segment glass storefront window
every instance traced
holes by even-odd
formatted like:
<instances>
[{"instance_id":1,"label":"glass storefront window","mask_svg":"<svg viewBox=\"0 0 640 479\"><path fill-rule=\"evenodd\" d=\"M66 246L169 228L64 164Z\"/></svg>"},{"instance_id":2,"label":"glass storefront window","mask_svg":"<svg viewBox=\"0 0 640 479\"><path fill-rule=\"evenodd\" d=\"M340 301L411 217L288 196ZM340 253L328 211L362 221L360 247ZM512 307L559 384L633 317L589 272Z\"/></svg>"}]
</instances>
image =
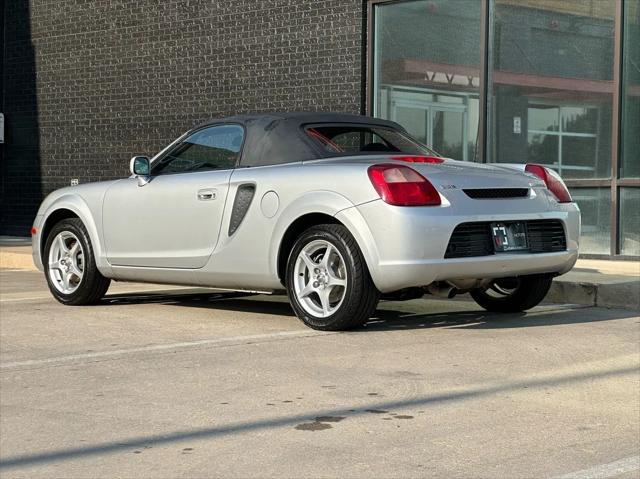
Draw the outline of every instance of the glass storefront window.
<instances>
[{"instance_id":1,"label":"glass storefront window","mask_svg":"<svg viewBox=\"0 0 640 479\"><path fill-rule=\"evenodd\" d=\"M587 9L585 2L569 2L565 0L494 0L494 40L490 54L493 61L492 82L493 108L489 116L491 135L490 160L496 162L536 162L554 168L566 179L600 178L605 179L611 177L611 135L613 88L613 60L615 0L600 0Z\"/></svg>"},{"instance_id":2,"label":"glass storefront window","mask_svg":"<svg viewBox=\"0 0 640 479\"><path fill-rule=\"evenodd\" d=\"M372 42L371 115L398 121L414 136L444 155L461 160L511 163L539 163L554 169L566 180L583 214L582 254L639 256L640 136L640 0L486 0L391 0L373 3L371 24ZM479 122L483 115L486 119L486 137L482 139L485 151L478 151ZM486 104L480 104L480 80L486 73ZM620 100L619 137L612 114L619 96ZM483 34L492 40L485 51L479 51ZM480 72L481 58L486 59L488 71ZM620 67L620 82L614 82L614 73ZM611 226L616 228L617 234L612 245ZM616 61L617 48L622 52L619 65ZM611 153L617 156L617 170Z\"/></svg>"},{"instance_id":3,"label":"glass storefront window","mask_svg":"<svg viewBox=\"0 0 640 479\"><path fill-rule=\"evenodd\" d=\"M478 160L477 142L479 111L479 85L481 1L476 0L417 0L374 5L374 49L373 116L394 120L401 124L415 137L445 156L468 161Z\"/></svg>"},{"instance_id":4,"label":"glass storefront window","mask_svg":"<svg viewBox=\"0 0 640 479\"><path fill-rule=\"evenodd\" d=\"M580 242L580 250L592 254L597 254L610 255L611 201L611 190L608 188L572 188L570 191L572 197L580 207L582 218L582 228Z\"/></svg>"},{"instance_id":5,"label":"glass storefront window","mask_svg":"<svg viewBox=\"0 0 640 479\"><path fill-rule=\"evenodd\" d=\"M640 188L620 188L620 254L631 256L640 256Z\"/></svg>"},{"instance_id":6,"label":"glass storefront window","mask_svg":"<svg viewBox=\"0 0 640 479\"><path fill-rule=\"evenodd\" d=\"M621 128L622 142L620 166L620 178L640 178L640 0L625 0L624 22L623 63L623 89L622 122Z\"/></svg>"},{"instance_id":7,"label":"glass storefront window","mask_svg":"<svg viewBox=\"0 0 640 479\"><path fill-rule=\"evenodd\" d=\"M636 256L640 256L640 188L627 187L620 189L620 253L623 255Z\"/></svg>"}]
</instances>

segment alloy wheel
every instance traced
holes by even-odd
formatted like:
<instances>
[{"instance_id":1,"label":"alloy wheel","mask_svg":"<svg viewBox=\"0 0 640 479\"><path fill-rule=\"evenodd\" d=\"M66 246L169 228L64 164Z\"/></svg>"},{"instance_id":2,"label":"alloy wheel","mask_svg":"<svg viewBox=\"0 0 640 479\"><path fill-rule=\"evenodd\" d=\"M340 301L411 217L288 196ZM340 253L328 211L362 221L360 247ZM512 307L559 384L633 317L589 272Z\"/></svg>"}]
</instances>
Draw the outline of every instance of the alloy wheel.
<instances>
[{"instance_id":1,"label":"alloy wheel","mask_svg":"<svg viewBox=\"0 0 640 479\"><path fill-rule=\"evenodd\" d=\"M71 294L75 292L81 283L84 273L84 252L81 244L76 235L68 231L61 231L55 238L51 244L48 260L48 271L49 277L52 283L58 291L64 294Z\"/></svg>"},{"instance_id":2,"label":"alloy wheel","mask_svg":"<svg viewBox=\"0 0 640 479\"><path fill-rule=\"evenodd\" d=\"M488 295L494 298L503 298L511 296L520 286L520 280L517 278L506 278L493 281L490 286L486 291Z\"/></svg>"},{"instance_id":3,"label":"alloy wheel","mask_svg":"<svg viewBox=\"0 0 640 479\"><path fill-rule=\"evenodd\" d=\"M344 260L341 254L335 246L326 240L314 240L307 244L300 252L296 260L295 267L294 291L299 303L307 313L317 317L328 317L338 310L346 295L347 281L347 274Z\"/></svg>"}]
</instances>

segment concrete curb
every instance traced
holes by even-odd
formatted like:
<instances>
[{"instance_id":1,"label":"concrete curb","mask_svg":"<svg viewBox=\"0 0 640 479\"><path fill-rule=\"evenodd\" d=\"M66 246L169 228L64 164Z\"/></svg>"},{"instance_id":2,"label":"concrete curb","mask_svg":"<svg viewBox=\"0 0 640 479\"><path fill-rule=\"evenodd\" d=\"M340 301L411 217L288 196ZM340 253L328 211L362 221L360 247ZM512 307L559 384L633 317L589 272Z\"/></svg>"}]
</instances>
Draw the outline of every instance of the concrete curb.
<instances>
[{"instance_id":1,"label":"concrete curb","mask_svg":"<svg viewBox=\"0 0 640 479\"><path fill-rule=\"evenodd\" d=\"M631 278L624 280L609 282L591 282L579 281L561 277L554 281L545 301L553 303L567 303L601 307L635 310L640 310L640 280Z\"/></svg>"}]
</instances>

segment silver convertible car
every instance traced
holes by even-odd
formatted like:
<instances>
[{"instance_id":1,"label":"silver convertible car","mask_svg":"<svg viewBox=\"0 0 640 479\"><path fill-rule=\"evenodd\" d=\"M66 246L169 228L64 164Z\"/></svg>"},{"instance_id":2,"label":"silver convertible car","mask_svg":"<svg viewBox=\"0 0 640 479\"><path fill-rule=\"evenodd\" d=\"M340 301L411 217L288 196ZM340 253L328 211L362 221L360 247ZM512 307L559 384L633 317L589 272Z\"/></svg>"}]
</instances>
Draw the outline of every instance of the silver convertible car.
<instances>
[{"instance_id":1,"label":"silver convertible car","mask_svg":"<svg viewBox=\"0 0 640 479\"><path fill-rule=\"evenodd\" d=\"M524 311L538 304L549 290L553 277L570 271L577 258L581 213L557 173L537 164L474 164L443 158L408 135L401 126L393 122L355 115L319 113L286 113L237 116L211 121L188 131L151 159L140 155L131 159L129 178L64 188L51 193L41 205L32 230L34 263L44 272L53 296L65 305L95 304L105 295L111 280L167 283L263 293L286 293L297 316L311 328L329 330L353 328L366 322L374 313L379 299L411 299L427 294L448 297L467 291L482 308L498 312Z\"/></svg>"}]
</instances>

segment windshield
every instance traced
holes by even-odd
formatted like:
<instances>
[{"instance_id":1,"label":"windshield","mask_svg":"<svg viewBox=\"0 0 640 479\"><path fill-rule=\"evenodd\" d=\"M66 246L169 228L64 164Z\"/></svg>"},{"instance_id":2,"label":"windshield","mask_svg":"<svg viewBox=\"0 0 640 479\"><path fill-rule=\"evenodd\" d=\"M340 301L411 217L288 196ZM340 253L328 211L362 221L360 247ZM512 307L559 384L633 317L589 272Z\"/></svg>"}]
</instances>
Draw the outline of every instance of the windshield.
<instances>
[{"instance_id":1,"label":"windshield","mask_svg":"<svg viewBox=\"0 0 640 479\"><path fill-rule=\"evenodd\" d=\"M405 133L391 128L369 125L310 125L305 128L306 134L330 156L383 153L389 152L394 153L402 153L414 155L441 156L412 138Z\"/></svg>"}]
</instances>

